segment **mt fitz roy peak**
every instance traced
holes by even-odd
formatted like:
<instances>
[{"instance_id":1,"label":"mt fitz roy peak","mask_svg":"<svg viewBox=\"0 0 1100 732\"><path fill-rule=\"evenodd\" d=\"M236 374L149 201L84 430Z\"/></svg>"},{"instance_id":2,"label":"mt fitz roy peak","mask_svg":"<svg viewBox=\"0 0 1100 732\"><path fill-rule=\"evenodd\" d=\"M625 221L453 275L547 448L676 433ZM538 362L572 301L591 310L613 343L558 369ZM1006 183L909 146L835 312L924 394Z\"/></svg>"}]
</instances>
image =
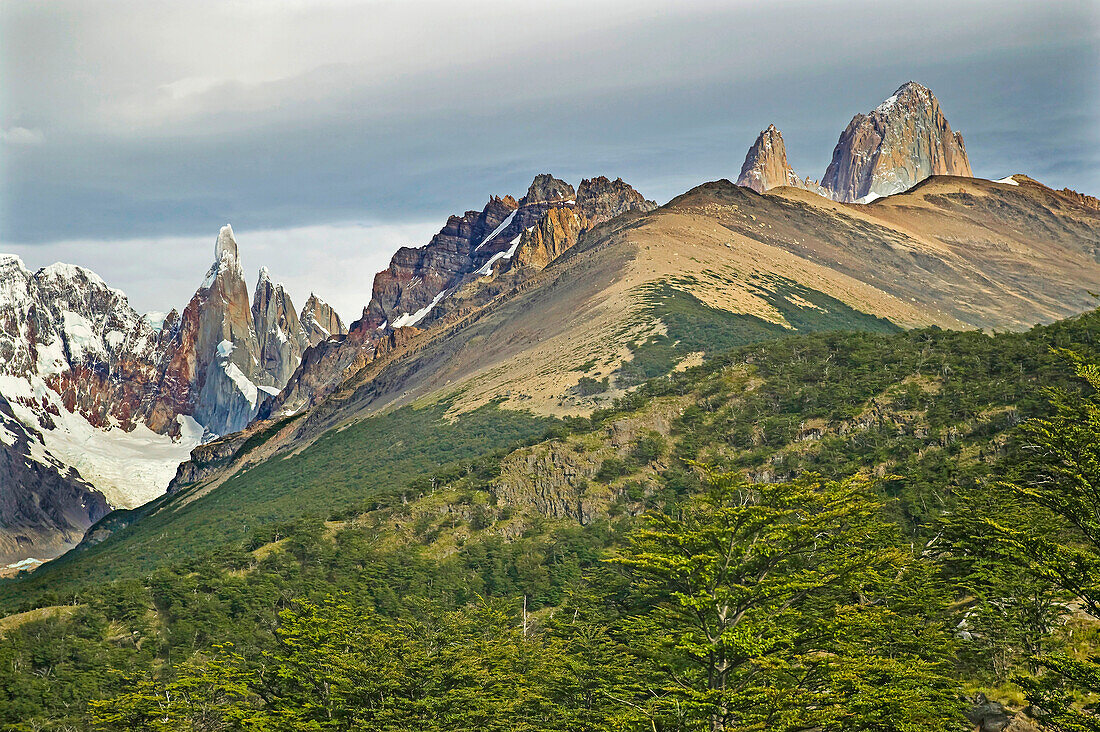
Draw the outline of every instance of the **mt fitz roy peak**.
<instances>
[{"instance_id":1,"label":"mt fitz roy peak","mask_svg":"<svg viewBox=\"0 0 1100 732\"><path fill-rule=\"evenodd\" d=\"M837 200L848 202L902 192L932 175L973 176L961 133L952 131L934 94L921 84L911 81L903 85L868 115L856 114L840 137L821 184Z\"/></svg>"},{"instance_id":2,"label":"mt fitz roy peak","mask_svg":"<svg viewBox=\"0 0 1100 732\"><path fill-rule=\"evenodd\" d=\"M807 178L801 181L787 162L785 146L779 130L773 125L762 131L746 156L737 183L761 193L774 187L787 186L809 190L837 201L865 203L906 190L932 175L972 176L961 133L952 131L934 94L921 84L911 81L904 84L870 113L855 115L841 135L820 184Z\"/></svg>"}]
</instances>

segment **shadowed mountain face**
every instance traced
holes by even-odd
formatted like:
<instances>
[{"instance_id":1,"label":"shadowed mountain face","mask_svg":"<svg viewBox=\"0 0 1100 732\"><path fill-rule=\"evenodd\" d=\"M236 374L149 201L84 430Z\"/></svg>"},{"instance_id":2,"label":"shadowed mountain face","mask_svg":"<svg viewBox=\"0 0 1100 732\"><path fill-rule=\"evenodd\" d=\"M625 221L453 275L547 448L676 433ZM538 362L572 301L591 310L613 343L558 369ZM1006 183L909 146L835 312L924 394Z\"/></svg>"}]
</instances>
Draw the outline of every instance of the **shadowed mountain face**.
<instances>
[{"instance_id":1,"label":"shadowed mountain face","mask_svg":"<svg viewBox=\"0 0 1100 732\"><path fill-rule=\"evenodd\" d=\"M70 467L53 457L46 449L39 431L19 421L7 400L0 395L0 528L0 577L8 565L29 558L45 560L53 557L76 545L90 526L109 512L110 508L104 495L85 481Z\"/></svg>"}]
</instances>

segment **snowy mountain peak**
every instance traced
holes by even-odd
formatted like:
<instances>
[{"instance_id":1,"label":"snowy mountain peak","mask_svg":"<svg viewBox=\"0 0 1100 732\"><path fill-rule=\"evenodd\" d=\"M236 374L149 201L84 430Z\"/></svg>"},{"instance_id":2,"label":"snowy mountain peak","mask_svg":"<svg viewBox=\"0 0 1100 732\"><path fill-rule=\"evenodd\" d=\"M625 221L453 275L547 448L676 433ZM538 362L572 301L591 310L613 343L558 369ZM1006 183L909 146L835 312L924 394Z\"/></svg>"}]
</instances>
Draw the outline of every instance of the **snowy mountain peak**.
<instances>
[{"instance_id":1,"label":"snowy mountain peak","mask_svg":"<svg viewBox=\"0 0 1100 732\"><path fill-rule=\"evenodd\" d=\"M162 329L169 314L161 311L150 311L142 316L143 320L155 331L159 331ZM175 313L174 309L172 312Z\"/></svg>"},{"instance_id":2,"label":"snowy mountain peak","mask_svg":"<svg viewBox=\"0 0 1100 732\"><path fill-rule=\"evenodd\" d=\"M31 275L20 258L16 255L0 254L0 306L9 305L25 302L27 295L27 285Z\"/></svg>"},{"instance_id":3,"label":"snowy mountain peak","mask_svg":"<svg viewBox=\"0 0 1100 732\"><path fill-rule=\"evenodd\" d=\"M116 288L112 288L96 273L86 268L66 263L58 262L45 267L35 274L36 278L44 282L55 281L56 286L83 289L90 287L96 288L107 292L114 296L122 304L128 303L128 299L124 292Z\"/></svg>"},{"instance_id":4,"label":"snowy mountain peak","mask_svg":"<svg viewBox=\"0 0 1100 732\"><path fill-rule=\"evenodd\" d=\"M28 272L23 262L19 256L12 254L8 254L0 253L0 273L11 271Z\"/></svg>"},{"instance_id":5,"label":"snowy mountain peak","mask_svg":"<svg viewBox=\"0 0 1100 732\"><path fill-rule=\"evenodd\" d=\"M207 273L200 289L208 289L213 286L215 281L225 272L235 279L243 281L243 271L239 259L238 248L231 225L227 224L220 229L215 245L214 261Z\"/></svg>"},{"instance_id":6,"label":"snowy mountain peak","mask_svg":"<svg viewBox=\"0 0 1100 732\"><path fill-rule=\"evenodd\" d=\"M962 137L951 129L934 94L927 87L909 80L868 114L856 114L840 137L821 184L835 200L857 202L899 193L932 175L972 176Z\"/></svg>"},{"instance_id":7,"label":"snowy mountain peak","mask_svg":"<svg viewBox=\"0 0 1100 732\"><path fill-rule=\"evenodd\" d=\"M239 266L238 259L238 247L231 225L227 224L220 229L215 248L215 258L216 262Z\"/></svg>"}]
</instances>

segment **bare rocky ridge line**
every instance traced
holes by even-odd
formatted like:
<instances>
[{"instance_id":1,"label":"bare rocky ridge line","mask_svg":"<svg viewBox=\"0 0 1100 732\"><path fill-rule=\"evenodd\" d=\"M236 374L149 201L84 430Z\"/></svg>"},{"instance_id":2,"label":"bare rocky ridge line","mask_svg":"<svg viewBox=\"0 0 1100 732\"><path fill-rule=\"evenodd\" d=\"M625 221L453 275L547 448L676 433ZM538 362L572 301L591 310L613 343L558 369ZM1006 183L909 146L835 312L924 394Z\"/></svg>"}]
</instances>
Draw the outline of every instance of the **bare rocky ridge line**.
<instances>
[{"instance_id":1,"label":"bare rocky ridge line","mask_svg":"<svg viewBox=\"0 0 1100 732\"><path fill-rule=\"evenodd\" d=\"M578 188L548 174L537 175L522 198L492 196L482 211L467 211L463 216L451 216L441 230L424 247L402 247L394 255L388 268L375 276L371 299L359 320L351 324L345 337L327 339L311 348L281 394L262 409L260 417L296 413L330 394L341 382L373 360L408 341L419 330L462 317L518 285L575 245L581 233L627 212L653 210L656 206L625 182L601 177L582 180Z\"/></svg>"}]
</instances>

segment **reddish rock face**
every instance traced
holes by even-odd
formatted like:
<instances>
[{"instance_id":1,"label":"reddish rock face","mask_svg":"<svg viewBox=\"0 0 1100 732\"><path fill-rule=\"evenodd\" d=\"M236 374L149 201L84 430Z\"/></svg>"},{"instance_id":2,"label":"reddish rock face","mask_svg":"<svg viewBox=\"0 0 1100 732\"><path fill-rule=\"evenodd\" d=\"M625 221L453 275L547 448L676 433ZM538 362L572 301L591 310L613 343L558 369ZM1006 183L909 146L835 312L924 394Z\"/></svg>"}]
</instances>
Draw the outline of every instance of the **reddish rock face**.
<instances>
[{"instance_id":1,"label":"reddish rock face","mask_svg":"<svg viewBox=\"0 0 1100 732\"><path fill-rule=\"evenodd\" d=\"M162 333L131 308L124 294L107 286L96 274L82 268L57 263L31 274L17 257L0 256L0 374L26 380L38 377L62 397L63 404L95 426L107 426L116 422L125 430L150 419L155 411L155 399L169 347ZM44 413L39 419L49 421Z\"/></svg>"},{"instance_id":2,"label":"reddish rock face","mask_svg":"<svg viewBox=\"0 0 1100 732\"><path fill-rule=\"evenodd\" d=\"M415 331L479 306L501 292L504 283L538 270L573 246L585 229L631 210L647 211L657 207L620 179L611 182L606 176L582 181L579 190L547 173L536 176L519 202L510 196L491 198L484 209L452 217L427 245L418 248L402 247L393 257L388 268L375 276L372 297L361 318L351 325L345 338L334 337L313 342L282 394L264 409L263 415L293 412L315 402L364 365L410 338ZM497 283L491 279L506 273L510 276Z\"/></svg>"},{"instance_id":3,"label":"reddish rock face","mask_svg":"<svg viewBox=\"0 0 1100 732\"><path fill-rule=\"evenodd\" d=\"M904 191L928 177L941 174L973 177L961 134L952 131L935 97L929 89L913 81L906 83L868 115L857 114L841 135L821 184L834 199L842 201L866 201Z\"/></svg>"},{"instance_id":4,"label":"reddish rock face","mask_svg":"<svg viewBox=\"0 0 1100 732\"><path fill-rule=\"evenodd\" d=\"M453 286L461 276L472 269L480 251L495 243L503 232L498 230L503 223L507 229L517 206L515 199L492 197L482 212L468 211L462 216L451 216L441 231L425 246L417 248L403 247L395 253L388 268L375 276L371 299L364 313L364 327L382 329L416 324L430 311L424 311L440 293Z\"/></svg>"},{"instance_id":5,"label":"reddish rock face","mask_svg":"<svg viewBox=\"0 0 1100 732\"><path fill-rule=\"evenodd\" d=\"M171 360L165 373L175 388L168 395L174 404L192 404L194 417L211 434L222 435L243 429L255 415L261 400L261 387L277 390L274 377L261 368L259 343L232 229L227 225L221 229L215 245L215 260L202 284L183 312Z\"/></svg>"},{"instance_id":6,"label":"reddish rock face","mask_svg":"<svg viewBox=\"0 0 1100 732\"><path fill-rule=\"evenodd\" d=\"M511 267L529 267L540 270L577 243L580 233L589 226L586 217L579 210L563 207L547 211L532 228L522 234L518 247L510 263Z\"/></svg>"}]
</instances>

